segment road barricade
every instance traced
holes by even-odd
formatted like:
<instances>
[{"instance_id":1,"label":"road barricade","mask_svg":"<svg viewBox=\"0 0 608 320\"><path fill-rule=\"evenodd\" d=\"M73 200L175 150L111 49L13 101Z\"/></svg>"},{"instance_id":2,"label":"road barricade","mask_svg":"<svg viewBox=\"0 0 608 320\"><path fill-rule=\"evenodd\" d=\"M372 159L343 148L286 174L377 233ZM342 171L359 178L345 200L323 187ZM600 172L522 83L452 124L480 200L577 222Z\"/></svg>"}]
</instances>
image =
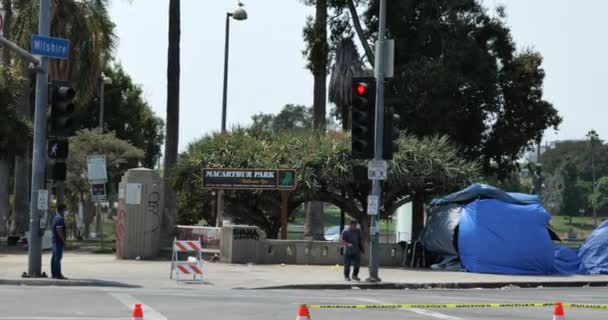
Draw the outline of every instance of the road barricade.
<instances>
[{"instance_id":1,"label":"road barricade","mask_svg":"<svg viewBox=\"0 0 608 320\"><path fill-rule=\"evenodd\" d=\"M173 250L171 262L171 268L170 279L172 279L174 274L177 282L184 281L190 281L203 283L203 270L202 249L201 242L197 240L180 240L174 239L173 246ZM186 260L179 260L179 253L195 253L194 257L190 257ZM193 276L191 280L189 276Z\"/></svg>"}]
</instances>

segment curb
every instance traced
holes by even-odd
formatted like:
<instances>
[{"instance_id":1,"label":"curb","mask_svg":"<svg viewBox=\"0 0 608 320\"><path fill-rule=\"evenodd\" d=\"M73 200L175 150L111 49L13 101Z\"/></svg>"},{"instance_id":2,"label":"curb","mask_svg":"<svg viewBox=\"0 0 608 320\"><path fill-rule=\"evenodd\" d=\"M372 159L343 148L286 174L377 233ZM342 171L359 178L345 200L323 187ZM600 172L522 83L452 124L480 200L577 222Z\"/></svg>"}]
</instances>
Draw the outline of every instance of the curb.
<instances>
[{"instance_id":1,"label":"curb","mask_svg":"<svg viewBox=\"0 0 608 320\"><path fill-rule=\"evenodd\" d=\"M348 290L352 289L377 290L383 290L396 289L401 290L408 289L412 290L425 289L498 289L507 287L518 288L528 288L549 287L558 288L569 287L573 288L580 287L608 287L608 281L539 281L535 282L478 282L456 283L394 283L390 282L384 283L368 283L362 282L358 284L309 284L276 286L253 288L257 290L278 290L282 289L301 290ZM243 288L234 288L237 289L245 289Z\"/></svg>"},{"instance_id":2,"label":"curb","mask_svg":"<svg viewBox=\"0 0 608 320\"><path fill-rule=\"evenodd\" d=\"M4 279L0 279L0 285L15 286L48 286L71 287L102 287L125 288L141 288L141 286L127 284L118 282L99 280L92 279L90 280L65 280L49 279L40 278L36 279L14 279L8 280Z\"/></svg>"}]
</instances>

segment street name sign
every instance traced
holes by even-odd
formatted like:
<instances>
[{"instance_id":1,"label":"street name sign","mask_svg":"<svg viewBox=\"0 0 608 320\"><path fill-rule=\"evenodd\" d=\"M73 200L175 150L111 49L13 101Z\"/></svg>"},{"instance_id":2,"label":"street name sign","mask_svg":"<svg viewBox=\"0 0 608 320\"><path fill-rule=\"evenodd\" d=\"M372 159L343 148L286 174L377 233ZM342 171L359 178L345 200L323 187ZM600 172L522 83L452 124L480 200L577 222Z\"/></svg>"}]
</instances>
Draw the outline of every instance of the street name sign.
<instances>
[{"instance_id":1,"label":"street name sign","mask_svg":"<svg viewBox=\"0 0 608 320\"><path fill-rule=\"evenodd\" d=\"M38 55L47 57L51 58L62 59L68 59L69 53L69 41L65 39L33 35L32 38L31 50L33 55Z\"/></svg>"},{"instance_id":2,"label":"street name sign","mask_svg":"<svg viewBox=\"0 0 608 320\"><path fill-rule=\"evenodd\" d=\"M386 161L384 160L372 160L368 162L368 179L371 180L386 180L387 178L388 165Z\"/></svg>"},{"instance_id":3,"label":"street name sign","mask_svg":"<svg viewBox=\"0 0 608 320\"><path fill-rule=\"evenodd\" d=\"M87 157L88 179L91 184L104 184L107 182L107 178L106 159L105 155L93 155Z\"/></svg>"},{"instance_id":4,"label":"street name sign","mask_svg":"<svg viewBox=\"0 0 608 320\"><path fill-rule=\"evenodd\" d=\"M203 187L211 189L238 189L261 190L294 190L297 184L296 177L296 171L293 169L216 169L208 168L203 170Z\"/></svg>"}]
</instances>

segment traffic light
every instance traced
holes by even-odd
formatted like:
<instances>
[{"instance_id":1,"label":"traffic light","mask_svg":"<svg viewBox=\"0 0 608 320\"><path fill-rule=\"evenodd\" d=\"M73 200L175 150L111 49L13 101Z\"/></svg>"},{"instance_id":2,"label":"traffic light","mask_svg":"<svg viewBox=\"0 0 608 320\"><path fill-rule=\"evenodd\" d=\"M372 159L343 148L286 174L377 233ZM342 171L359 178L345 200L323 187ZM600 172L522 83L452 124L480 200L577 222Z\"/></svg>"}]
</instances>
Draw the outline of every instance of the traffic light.
<instances>
[{"instance_id":1,"label":"traffic light","mask_svg":"<svg viewBox=\"0 0 608 320\"><path fill-rule=\"evenodd\" d=\"M51 180L56 181L65 181L67 176L67 166L65 162L56 162L52 164L51 175Z\"/></svg>"},{"instance_id":2,"label":"traffic light","mask_svg":"<svg viewBox=\"0 0 608 320\"><path fill-rule=\"evenodd\" d=\"M51 159L65 159L68 157L69 149L69 141L66 139L50 139L48 143L48 157Z\"/></svg>"},{"instance_id":3,"label":"traffic light","mask_svg":"<svg viewBox=\"0 0 608 320\"><path fill-rule=\"evenodd\" d=\"M353 159L371 159L374 157L375 119L376 88L375 78L371 77L365 77L361 78L353 78L352 84L352 150L351 155Z\"/></svg>"},{"instance_id":4,"label":"traffic light","mask_svg":"<svg viewBox=\"0 0 608 320\"><path fill-rule=\"evenodd\" d=\"M50 120L51 136L62 137L68 136L73 133L74 129L73 117L74 107L73 99L75 98L76 92L69 84L65 82L54 81L50 86L49 94L51 107Z\"/></svg>"},{"instance_id":5,"label":"traffic light","mask_svg":"<svg viewBox=\"0 0 608 320\"><path fill-rule=\"evenodd\" d=\"M393 106L385 108L384 119L383 146L383 159L388 160L393 159L393 154L399 151L399 144L398 140L400 136L400 117L395 111Z\"/></svg>"}]
</instances>

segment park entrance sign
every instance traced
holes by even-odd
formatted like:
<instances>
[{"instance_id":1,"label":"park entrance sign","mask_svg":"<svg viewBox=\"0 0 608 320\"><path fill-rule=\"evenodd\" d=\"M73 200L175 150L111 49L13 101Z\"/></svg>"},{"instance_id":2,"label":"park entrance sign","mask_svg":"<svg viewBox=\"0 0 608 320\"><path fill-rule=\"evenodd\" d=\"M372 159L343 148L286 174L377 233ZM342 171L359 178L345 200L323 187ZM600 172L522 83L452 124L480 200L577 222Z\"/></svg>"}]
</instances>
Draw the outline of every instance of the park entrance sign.
<instances>
[{"instance_id":1,"label":"park entrance sign","mask_svg":"<svg viewBox=\"0 0 608 320\"><path fill-rule=\"evenodd\" d=\"M203 188L222 190L279 190L281 195L281 201L279 213L279 219L281 226L281 239L287 239L287 227L288 211L289 191L295 190L297 185L296 170L292 169L203 169L202 175L203 179Z\"/></svg>"},{"instance_id":2,"label":"park entrance sign","mask_svg":"<svg viewBox=\"0 0 608 320\"><path fill-rule=\"evenodd\" d=\"M296 187L296 171L292 169L203 169L203 187L211 189L238 189L261 190L294 190Z\"/></svg>"}]
</instances>

